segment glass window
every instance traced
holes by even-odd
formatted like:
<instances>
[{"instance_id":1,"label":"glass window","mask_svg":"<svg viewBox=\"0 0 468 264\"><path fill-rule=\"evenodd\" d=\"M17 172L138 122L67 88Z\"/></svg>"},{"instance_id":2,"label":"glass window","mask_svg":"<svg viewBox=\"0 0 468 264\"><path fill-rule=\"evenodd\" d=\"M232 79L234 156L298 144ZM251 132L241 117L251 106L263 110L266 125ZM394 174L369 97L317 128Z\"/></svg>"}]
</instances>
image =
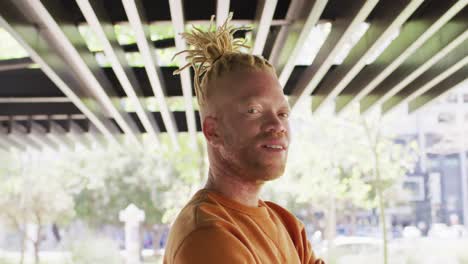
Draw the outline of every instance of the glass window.
<instances>
[{"instance_id":1,"label":"glass window","mask_svg":"<svg viewBox=\"0 0 468 264\"><path fill-rule=\"evenodd\" d=\"M454 123L455 119L455 115L454 113L444 112L440 112L438 116L438 122L441 123L449 124Z\"/></svg>"},{"instance_id":2,"label":"glass window","mask_svg":"<svg viewBox=\"0 0 468 264\"><path fill-rule=\"evenodd\" d=\"M463 101L464 103L468 103L468 94L463 94Z\"/></svg>"},{"instance_id":3,"label":"glass window","mask_svg":"<svg viewBox=\"0 0 468 264\"><path fill-rule=\"evenodd\" d=\"M457 103L457 94L455 93L449 93L446 97L446 102L449 103Z\"/></svg>"}]
</instances>

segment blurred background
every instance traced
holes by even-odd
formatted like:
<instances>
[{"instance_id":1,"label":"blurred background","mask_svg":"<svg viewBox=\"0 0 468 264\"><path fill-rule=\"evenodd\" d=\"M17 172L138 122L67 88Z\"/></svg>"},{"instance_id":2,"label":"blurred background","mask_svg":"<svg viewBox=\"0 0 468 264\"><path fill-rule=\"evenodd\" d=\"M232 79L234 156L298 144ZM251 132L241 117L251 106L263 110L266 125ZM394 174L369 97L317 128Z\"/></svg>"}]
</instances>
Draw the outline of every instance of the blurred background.
<instances>
[{"instance_id":1,"label":"blurred background","mask_svg":"<svg viewBox=\"0 0 468 264\"><path fill-rule=\"evenodd\" d=\"M244 51L264 56L275 66L281 84L293 110L290 120L293 132L286 172L281 178L265 185L261 198L276 202L290 210L304 223L314 252L328 263L468 263L468 167L467 163L468 133L468 1L408 0L354 1L328 0L205 0L201 1L71 0L0 0L0 263L161 263L170 226L180 209L205 182L209 166L193 89L192 72L186 70L178 77L171 73L185 62L183 58L173 59L174 54L187 46L177 33L197 27L209 31L211 14L217 14L213 26L222 24L230 11L234 12L233 25L250 27L237 32L251 48Z\"/></svg>"}]
</instances>

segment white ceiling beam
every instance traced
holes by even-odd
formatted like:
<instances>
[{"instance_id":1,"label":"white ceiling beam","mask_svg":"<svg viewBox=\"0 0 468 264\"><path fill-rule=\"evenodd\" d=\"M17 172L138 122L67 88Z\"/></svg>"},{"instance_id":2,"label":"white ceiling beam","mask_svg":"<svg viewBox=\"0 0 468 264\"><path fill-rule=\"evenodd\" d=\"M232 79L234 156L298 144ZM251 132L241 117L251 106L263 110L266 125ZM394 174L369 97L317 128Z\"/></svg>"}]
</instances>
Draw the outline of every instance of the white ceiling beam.
<instances>
[{"instance_id":1,"label":"white ceiling beam","mask_svg":"<svg viewBox=\"0 0 468 264\"><path fill-rule=\"evenodd\" d=\"M64 62L52 51L52 47L48 46L38 33L37 29L31 25L30 27L26 27L25 24L17 25L13 25L8 22L5 15L12 15L14 11L12 6L6 6L11 4L6 1L0 1L0 7L5 13L1 12L0 19L0 26L7 30L12 37L27 51L31 58L60 90L64 93L91 122L111 141L118 142L112 133L117 129L99 112L99 106L90 99L85 99L81 93L73 77L69 71L63 71L67 68ZM90 106L91 104L95 106L92 109ZM16 18L9 18L13 20Z\"/></svg>"},{"instance_id":2,"label":"white ceiling beam","mask_svg":"<svg viewBox=\"0 0 468 264\"><path fill-rule=\"evenodd\" d=\"M415 93L411 95L412 96L407 99L409 112L412 113L420 108L428 104L429 102L437 100L439 98L454 87L462 83L467 84L468 78L467 71L468 73L468 56L465 56L464 58L444 71L440 74L436 76L431 80L424 85L417 89Z\"/></svg>"},{"instance_id":3,"label":"white ceiling beam","mask_svg":"<svg viewBox=\"0 0 468 264\"><path fill-rule=\"evenodd\" d=\"M89 140L89 139L85 137L85 131L76 123L71 120L68 124L68 131L66 134L71 141L75 144L75 147L79 144L87 148L92 149L92 144Z\"/></svg>"},{"instance_id":4,"label":"white ceiling beam","mask_svg":"<svg viewBox=\"0 0 468 264\"><path fill-rule=\"evenodd\" d=\"M299 0L295 0L290 3L286 18L286 19L292 23L281 27L269 58L269 61L276 67L280 83L283 89L293 70L299 55L311 31L318 21L328 1L329 0L320 0L314 1L312 6L310 1Z\"/></svg>"},{"instance_id":5,"label":"white ceiling beam","mask_svg":"<svg viewBox=\"0 0 468 264\"><path fill-rule=\"evenodd\" d=\"M60 148L69 150L72 149L73 144L70 141L66 136L66 130L62 127L53 121L49 119L47 124L48 128L48 132L46 135L49 139L55 142L59 147Z\"/></svg>"},{"instance_id":6,"label":"white ceiling beam","mask_svg":"<svg viewBox=\"0 0 468 264\"><path fill-rule=\"evenodd\" d=\"M158 60L151 41L150 36L149 28L142 9L141 3L137 0L122 0L123 5L131 26L135 33L138 48L141 54L150 83L159 105L162 118L171 141L174 147L178 150L179 144L177 137L177 129L171 112L170 112L166 102L165 87L163 78L158 65Z\"/></svg>"},{"instance_id":7,"label":"white ceiling beam","mask_svg":"<svg viewBox=\"0 0 468 264\"><path fill-rule=\"evenodd\" d=\"M216 15L216 23L217 27L220 27L225 22L228 17L230 4L230 0L217 0Z\"/></svg>"},{"instance_id":8,"label":"white ceiling beam","mask_svg":"<svg viewBox=\"0 0 468 264\"><path fill-rule=\"evenodd\" d=\"M7 151L14 149L21 151L26 151L27 149L27 147L22 144L20 144L10 138L7 133L7 129L2 126L0 126L0 146L6 150Z\"/></svg>"},{"instance_id":9,"label":"white ceiling beam","mask_svg":"<svg viewBox=\"0 0 468 264\"><path fill-rule=\"evenodd\" d=\"M197 140L197 132L195 115L193 103L192 83L189 69L185 69L180 73L182 89L184 98L186 110L186 115L188 130L190 137L190 146L194 149L198 147ZM171 14L172 24L174 28L176 49L179 51L185 50L187 49L187 45L185 41L180 34L185 32L185 22L181 0L169 0L169 5ZM179 66L185 65L187 62L184 56L178 56L176 59Z\"/></svg>"},{"instance_id":10,"label":"white ceiling beam","mask_svg":"<svg viewBox=\"0 0 468 264\"><path fill-rule=\"evenodd\" d=\"M109 81L105 79L104 74L95 60L84 60L82 56L92 56L89 50L80 49L80 52L65 34L69 34L75 42L83 41L77 28L67 25L64 32L61 27L49 12L41 1L29 0L19 0L14 2L24 14L30 16L41 28L40 32L48 41L52 45L60 48L56 50L64 59L68 64L88 91L92 93L104 107L132 142L138 146L142 146L139 137L139 132L137 126L128 114L123 112L116 98L111 98L111 85ZM61 3L44 2L51 5ZM59 12L55 9L54 12ZM89 67L87 63L90 63Z\"/></svg>"},{"instance_id":11,"label":"white ceiling beam","mask_svg":"<svg viewBox=\"0 0 468 264\"><path fill-rule=\"evenodd\" d=\"M0 99L0 103L56 103L71 102L71 100L67 97L1 97Z\"/></svg>"},{"instance_id":12,"label":"white ceiling beam","mask_svg":"<svg viewBox=\"0 0 468 264\"><path fill-rule=\"evenodd\" d=\"M376 5L378 0L359 1L353 1L354 5L352 9L348 12L346 17L336 19L332 26L332 30L324 44L320 49L311 66L308 66L295 86L290 97L290 103L293 109L295 105L310 95L314 90L331 67L335 58L359 25L364 21Z\"/></svg>"},{"instance_id":13,"label":"white ceiling beam","mask_svg":"<svg viewBox=\"0 0 468 264\"><path fill-rule=\"evenodd\" d=\"M397 39L401 39L403 43L394 42L389 46L398 45L398 49L404 49L401 51L395 52L394 57L383 69L373 73L368 76L363 76L362 81L356 82L347 88L352 96L345 96L337 100L337 107L336 111L340 113L346 110L348 107L357 102L361 103L362 99L366 96L386 78L411 55L445 24L467 5L468 0L462 0L456 2L451 6L437 18L433 19L428 19L420 21L416 21L415 24L408 27L406 33L404 28ZM412 29L413 27L419 30L422 28L427 28L420 35ZM406 48L404 48L405 43L408 43ZM407 39L413 39L409 43Z\"/></svg>"},{"instance_id":14,"label":"white ceiling beam","mask_svg":"<svg viewBox=\"0 0 468 264\"><path fill-rule=\"evenodd\" d=\"M60 149L60 145L58 144L54 141L47 137L47 133L46 129L39 124L30 120L29 119L27 126L29 126L29 136L36 142L41 145L45 148L56 151Z\"/></svg>"},{"instance_id":15,"label":"white ceiling beam","mask_svg":"<svg viewBox=\"0 0 468 264\"><path fill-rule=\"evenodd\" d=\"M300 17L301 9L304 9L304 0L291 0L289 4L285 19L291 23L281 26L279 31L272 46L272 48L268 60L275 68L277 72L280 72L279 65L278 66L279 57L281 52L284 48L288 37L294 29L292 26L294 22L293 21L300 21L302 22L300 26L303 27L305 21ZM293 32L297 34L299 32Z\"/></svg>"},{"instance_id":16,"label":"white ceiling beam","mask_svg":"<svg viewBox=\"0 0 468 264\"><path fill-rule=\"evenodd\" d=\"M29 148L33 150L41 152L43 148L43 145L37 143L36 141L29 137L26 128L20 125L15 121L14 120L10 120L9 125L9 130L7 136L7 137L18 144L22 145L27 148Z\"/></svg>"},{"instance_id":17,"label":"white ceiling beam","mask_svg":"<svg viewBox=\"0 0 468 264\"><path fill-rule=\"evenodd\" d=\"M5 136L1 134L0 135L0 149L1 149L6 152L8 152L12 150L13 149L17 149L21 151L24 151L25 149L23 146L15 144L15 143L11 141Z\"/></svg>"},{"instance_id":18,"label":"white ceiling beam","mask_svg":"<svg viewBox=\"0 0 468 264\"><path fill-rule=\"evenodd\" d=\"M255 21L253 41L254 41L252 51L252 55L262 55L263 51L270 29L271 24L277 4L278 0L259 0L257 3L257 12Z\"/></svg>"},{"instance_id":19,"label":"white ceiling beam","mask_svg":"<svg viewBox=\"0 0 468 264\"><path fill-rule=\"evenodd\" d=\"M77 3L90 27L98 38L103 48L104 53L123 89L135 107L136 113L140 120L143 126L153 142L159 144L158 134L159 130L154 116L147 110L143 93L137 80L125 57L125 53L123 49L119 44L112 24L106 16L102 6L100 6L101 2L93 1L93 5L87 0L76 0Z\"/></svg>"},{"instance_id":20,"label":"white ceiling beam","mask_svg":"<svg viewBox=\"0 0 468 264\"><path fill-rule=\"evenodd\" d=\"M321 85L317 88L316 92L312 98L312 111L320 111L326 105L334 99L366 65L369 59L384 43L388 41L394 33L398 31L401 26L422 3L424 0L415 0L404 2L389 2L385 7L380 14L376 14L376 22L370 21L370 27L365 34L350 52L347 58L337 68L327 75Z\"/></svg>"},{"instance_id":21,"label":"white ceiling beam","mask_svg":"<svg viewBox=\"0 0 468 264\"><path fill-rule=\"evenodd\" d=\"M92 126L90 126L88 130L85 134L85 135L88 139L88 140L92 142L93 146L98 146L103 148L107 147L105 140L102 137L102 136L96 128Z\"/></svg>"},{"instance_id":22,"label":"white ceiling beam","mask_svg":"<svg viewBox=\"0 0 468 264\"><path fill-rule=\"evenodd\" d=\"M443 45L443 48L436 53L431 58L421 65L414 71L409 74L402 80L398 82L398 84L393 87L385 89L387 92L373 104L376 106L382 105L382 113L384 114L390 110L408 101L413 99L414 95L420 93L419 90L412 87L409 89L405 88L408 86L430 68L440 61L441 64L446 64L445 60L447 55L453 51L459 54L468 55L468 49L466 48L468 44L468 29L465 32L454 39L455 40L450 41L448 45ZM451 60L450 64L457 65L461 61ZM369 107L367 111L371 109L373 107ZM410 91L409 95L406 94ZM441 66L437 68L443 67Z\"/></svg>"}]
</instances>

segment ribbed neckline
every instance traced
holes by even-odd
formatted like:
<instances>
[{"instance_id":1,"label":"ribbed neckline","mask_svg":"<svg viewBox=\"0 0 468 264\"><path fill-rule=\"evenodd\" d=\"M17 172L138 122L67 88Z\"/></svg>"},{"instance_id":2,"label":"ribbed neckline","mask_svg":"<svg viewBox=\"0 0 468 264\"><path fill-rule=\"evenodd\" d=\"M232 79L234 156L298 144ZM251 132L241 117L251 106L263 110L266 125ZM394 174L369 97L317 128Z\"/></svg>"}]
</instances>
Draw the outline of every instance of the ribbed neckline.
<instances>
[{"instance_id":1,"label":"ribbed neckline","mask_svg":"<svg viewBox=\"0 0 468 264\"><path fill-rule=\"evenodd\" d=\"M260 217L268 217L269 213L268 212L267 206L263 201L259 199L258 207L253 207L247 206L236 201L228 198L217 192L212 190L205 189L201 189L196 193L195 197L200 197L198 196L206 195L211 198L218 202L224 206L237 211L251 216Z\"/></svg>"}]
</instances>

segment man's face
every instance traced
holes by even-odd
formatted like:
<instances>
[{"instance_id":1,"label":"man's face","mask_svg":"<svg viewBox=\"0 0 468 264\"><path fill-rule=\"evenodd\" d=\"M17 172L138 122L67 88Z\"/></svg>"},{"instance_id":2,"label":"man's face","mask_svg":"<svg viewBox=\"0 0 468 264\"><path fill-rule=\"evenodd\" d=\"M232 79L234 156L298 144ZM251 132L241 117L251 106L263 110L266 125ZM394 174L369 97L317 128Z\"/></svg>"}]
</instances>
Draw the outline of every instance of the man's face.
<instances>
[{"instance_id":1,"label":"man's face","mask_svg":"<svg viewBox=\"0 0 468 264\"><path fill-rule=\"evenodd\" d=\"M277 178L283 174L287 157L290 130L288 120L290 109L276 76L266 71L244 71L230 74L217 80L214 84L217 91L210 102L216 104L217 128L220 138L220 143L216 146L223 161L239 173L241 177L248 177L248 181L265 181Z\"/></svg>"}]
</instances>

